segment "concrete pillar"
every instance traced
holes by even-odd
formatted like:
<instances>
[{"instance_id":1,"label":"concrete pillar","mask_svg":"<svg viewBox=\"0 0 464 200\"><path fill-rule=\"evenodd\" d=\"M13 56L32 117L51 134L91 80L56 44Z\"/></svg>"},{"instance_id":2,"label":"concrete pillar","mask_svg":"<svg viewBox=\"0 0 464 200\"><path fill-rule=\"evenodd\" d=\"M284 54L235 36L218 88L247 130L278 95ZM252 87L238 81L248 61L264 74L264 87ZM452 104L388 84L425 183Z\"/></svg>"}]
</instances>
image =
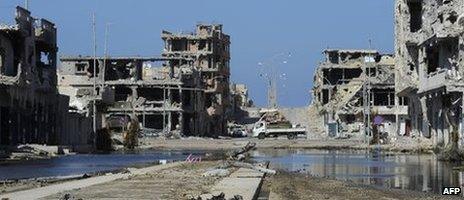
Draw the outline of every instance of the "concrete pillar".
<instances>
[{"instance_id":1,"label":"concrete pillar","mask_svg":"<svg viewBox=\"0 0 464 200\"><path fill-rule=\"evenodd\" d=\"M167 121L168 119L167 124L167 130L170 131L172 130L172 112L168 112L167 117Z\"/></svg>"},{"instance_id":2,"label":"concrete pillar","mask_svg":"<svg viewBox=\"0 0 464 200\"><path fill-rule=\"evenodd\" d=\"M428 110L427 105L427 98L426 96L422 96L420 99L420 105L422 112L422 125L421 130L422 128L422 135L420 136L428 136L430 134L429 131L429 123L427 113ZM433 135L432 137L434 137Z\"/></svg>"},{"instance_id":3,"label":"concrete pillar","mask_svg":"<svg viewBox=\"0 0 464 200\"><path fill-rule=\"evenodd\" d=\"M1 105L0 108L0 145L3 144L4 141L2 140L4 136L2 135L6 134L6 130L1 129L3 128L3 123L1 122L5 122L2 120L6 120L8 119L3 119L7 116L2 116L3 111L3 107Z\"/></svg>"},{"instance_id":4,"label":"concrete pillar","mask_svg":"<svg viewBox=\"0 0 464 200\"><path fill-rule=\"evenodd\" d=\"M180 107L182 108L183 104L183 94L181 86L178 86L179 98Z\"/></svg>"},{"instance_id":5,"label":"concrete pillar","mask_svg":"<svg viewBox=\"0 0 464 200\"><path fill-rule=\"evenodd\" d=\"M464 101L461 99L464 98L464 93L461 92L460 94L461 96L460 100L461 106L460 113L458 113L459 117L458 134L458 147L459 149L463 149L463 130L463 121L464 113L463 115L464 109Z\"/></svg>"},{"instance_id":6,"label":"concrete pillar","mask_svg":"<svg viewBox=\"0 0 464 200\"><path fill-rule=\"evenodd\" d=\"M184 126L183 119L183 112L179 112L178 114L179 128L179 132L180 130L182 134L183 133L183 129L184 131L183 126Z\"/></svg>"},{"instance_id":7,"label":"concrete pillar","mask_svg":"<svg viewBox=\"0 0 464 200\"><path fill-rule=\"evenodd\" d=\"M444 138L445 134L444 132L446 124L445 121L445 116L446 114L443 108L439 97L433 97L433 99L431 99L433 105L439 105L431 107L432 111L433 121L433 129L435 130L437 137L438 141L437 139L438 144L444 144Z\"/></svg>"}]
</instances>

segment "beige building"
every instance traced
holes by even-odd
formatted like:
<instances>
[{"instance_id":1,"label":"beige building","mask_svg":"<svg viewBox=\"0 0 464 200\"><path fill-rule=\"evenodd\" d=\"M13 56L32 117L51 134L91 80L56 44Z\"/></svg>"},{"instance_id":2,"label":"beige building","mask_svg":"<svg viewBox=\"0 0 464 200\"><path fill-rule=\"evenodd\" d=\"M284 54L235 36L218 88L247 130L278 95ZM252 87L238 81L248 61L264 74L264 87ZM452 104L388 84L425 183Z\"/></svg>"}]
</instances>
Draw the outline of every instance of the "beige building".
<instances>
[{"instance_id":1,"label":"beige building","mask_svg":"<svg viewBox=\"0 0 464 200\"><path fill-rule=\"evenodd\" d=\"M396 80L396 94L410 99L409 113L412 130L415 136L431 139L436 146L445 146L450 140L450 133L454 130L459 133L459 146L464 145L463 128L463 101L464 83L462 77L464 70L464 42L463 38L464 30L464 2L453 0L396 0L395 11L395 18Z\"/></svg>"},{"instance_id":2,"label":"beige building","mask_svg":"<svg viewBox=\"0 0 464 200\"><path fill-rule=\"evenodd\" d=\"M401 98L395 95L395 87L394 58L390 55L383 55L376 51L370 50L357 50L329 49L324 51L325 59L318 67L314 76L313 97L312 106L323 120L314 120L323 123L319 125L325 127L325 131L329 136L333 137L348 133L357 136L363 135L364 131L365 123L367 123L367 105L370 104L370 109L371 119L377 116L381 117L382 121L381 126L384 132L388 133L392 136L407 134L406 122L407 106L407 99ZM370 96L369 100L365 99Z\"/></svg>"},{"instance_id":3,"label":"beige building","mask_svg":"<svg viewBox=\"0 0 464 200\"><path fill-rule=\"evenodd\" d=\"M206 135L212 136L223 135L227 134L227 121L232 113L231 107L229 86L230 82L230 36L223 32L223 26L219 24L209 25L211 24L197 24L196 29L194 33L172 33L167 31L163 31L161 36L165 43L164 50L162 54L165 58L177 57L194 59L193 68L200 71L203 83L205 86L205 109L207 113L206 119L204 122L206 126Z\"/></svg>"}]
</instances>

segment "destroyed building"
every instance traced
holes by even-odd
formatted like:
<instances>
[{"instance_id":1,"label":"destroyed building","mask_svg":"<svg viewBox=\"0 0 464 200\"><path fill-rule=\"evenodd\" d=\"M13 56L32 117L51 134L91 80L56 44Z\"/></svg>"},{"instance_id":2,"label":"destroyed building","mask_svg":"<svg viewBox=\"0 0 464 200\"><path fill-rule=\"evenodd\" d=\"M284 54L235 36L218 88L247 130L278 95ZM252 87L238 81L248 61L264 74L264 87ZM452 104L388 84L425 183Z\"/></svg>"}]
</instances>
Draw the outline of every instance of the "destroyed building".
<instances>
[{"instance_id":1,"label":"destroyed building","mask_svg":"<svg viewBox=\"0 0 464 200\"><path fill-rule=\"evenodd\" d=\"M326 133L332 137L338 136L338 132L358 134L359 133L364 133L364 124L367 122L365 113L369 112L366 108L367 102L370 102L370 113L373 116L380 116L383 120L381 126L386 133L404 135L407 130L405 126L407 110L407 99L399 97L395 95L395 87L394 58L390 55L383 55L376 51L370 50L351 50L329 49L324 51L325 59L317 68L314 76L313 97L313 105L323 120L319 120L324 128ZM369 96L371 100L366 101L363 100Z\"/></svg>"},{"instance_id":2,"label":"destroyed building","mask_svg":"<svg viewBox=\"0 0 464 200\"><path fill-rule=\"evenodd\" d=\"M244 84L236 84L234 83L230 85L230 89L231 95L230 93L231 99L231 103L233 106L233 107L238 109L240 108L244 108L253 106L253 102L250 98L248 93L248 89L246 85Z\"/></svg>"},{"instance_id":3,"label":"destroyed building","mask_svg":"<svg viewBox=\"0 0 464 200\"><path fill-rule=\"evenodd\" d=\"M71 106L82 112L91 113L93 97L97 101L97 122L100 128L107 128L117 133L122 133L130 121L134 119L140 123L147 136L157 135L163 133L176 132L188 136L200 136L205 133L202 124L205 115L203 110L204 94L201 82L199 71L191 67L193 61L181 58L131 57L96 57L96 75L94 75L94 57L61 57L62 65L59 76L60 92L71 97ZM96 89L92 88L96 81Z\"/></svg>"},{"instance_id":4,"label":"destroyed building","mask_svg":"<svg viewBox=\"0 0 464 200\"><path fill-rule=\"evenodd\" d=\"M229 86L230 70L229 61L230 63L230 36L224 33L221 25L197 24L195 33L172 33L167 31L163 31L161 36L165 43L164 50L162 54L164 58L179 57L193 59L194 62L192 67L200 71L203 83L205 86L205 101L204 108L207 112L206 120L204 121L206 128L206 134L210 136L225 135L227 132L227 121L232 113L231 107Z\"/></svg>"},{"instance_id":5,"label":"destroyed building","mask_svg":"<svg viewBox=\"0 0 464 200\"><path fill-rule=\"evenodd\" d=\"M464 13L464 1L460 0L396 0L395 7L395 38L396 60L396 94L410 99L408 124L411 128L415 136L419 136L423 138L429 138L437 147L444 147L450 140L451 131L458 132L459 144L461 148L464 143L463 130L463 101L464 83L462 78L464 71Z\"/></svg>"},{"instance_id":6,"label":"destroyed building","mask_svg":"<svg viewBox=\"0 0 464 200\"><path fill-rule=\"evenodd\" d=\"M16 11L15 26L0 25L0 145L8 145L29 144L68 145L78 148L85 148L93 146L90 132L85 128L80 128L80 124L87 122L87 118L68 112L68 105L69 97L58 94L56 73L57 65L57 29L53 23L44 19L34 19L29 11L17 6Z\"/></svg>"}]
</instances>

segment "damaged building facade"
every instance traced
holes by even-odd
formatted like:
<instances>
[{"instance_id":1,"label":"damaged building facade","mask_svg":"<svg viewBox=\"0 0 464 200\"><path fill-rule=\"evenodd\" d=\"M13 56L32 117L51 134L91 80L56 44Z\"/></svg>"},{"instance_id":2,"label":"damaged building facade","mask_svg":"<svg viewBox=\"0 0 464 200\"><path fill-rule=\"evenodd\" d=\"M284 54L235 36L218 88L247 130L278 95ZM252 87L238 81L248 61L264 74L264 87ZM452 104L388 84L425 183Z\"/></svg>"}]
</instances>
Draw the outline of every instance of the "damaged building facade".
<instances>
[{"instance_id":1,"label":"damaged building facade","mask_svg":"<svg viewBox=\"0 0 464 200\"><path fill-rule=\"evenodd\" d=\"M94 77L94 57L61 57L62 66L59 77L60 92L67 95L71 96L70 106L91 116L92 110L92 102L95 97L97 105L97 118L98 129L107 128L117 133L121 133L133 119L139 122L144 133L151 134L169 133L175 131L186 136L199 136L203 134L204 130L201 124L205 115L203 111L204 90L201 86L200 72L191 67L193 61L188 59L180 58L130 57L96 57L96 73ZM96 82L96 88L94 91L94 82Z\"/></svg>"},{"instance_id":2,"label":"damaged building facade","mask_svg":"<svg viewBox=\"0 0 464 200\"><path fill-rule=\"evenodd\" d=\"M406 127L407 99L398 97L395 93L395 87L394 58L390 55L383 55L376 51L370 50L353 50L329 49L324 51L325 59L318 67L314 76L313 97L313 101L312 105L323 119L320 126L323 126L327 134L332 137L339 136L338 132L347 133L360 136L364 131L368 111L364 105L370 104L370 112L371 118L377 116L381 117L382 121L380 125L382 131L389 133L395 133L399 135L405 135L408 131Z\"/></svg>"},{"instance_id":3,"label":"damaged building facade","mask_svg":"<svg viewBox=\"0 0 464 200\"><path fill-rule=\"evenodd\" d=\"M70 106L79 112L91 117L93 110L93 101L96 101L97 125L99 130L107 129L122 133L130 121L137 120L143 129L143 133L154 134L176 132L183 136L215 136L227 134L227 121L232 111L229 81L230 40L228 35L222 33L222 25L198 25L196 34L173 34L166 31L162 31L162 38L166 43L161 57L96 57L62 57L59 75L59 87L60 93L71 96ZM247 95L246 87L244 93L241 95ZM94 64L96 72L94 76Z\"/></svg>"},{"instance_id":4,"label":"damaged building facade","mask_svg":"<svg viewBox=\"0 0 464 200\"><path fill-rule=\"evenodd\" d=\"M443 147L448 144L451 140L455 140L461 148L464 143L463 130L463 102L464 82L462 78L464 71L464 14L464 1L452 0L396 0L395 11L395 29L396 73L396 91L398 95L406 97L410 99L409 113L411 126L414 135L424 138L429 138L436 147ZM453 132L456 138L452 139Z\"/></svg>"},{"instance_id":5,"label":"damaged building facade","mask_svg":"<svg viewBox=\"0 0 464 200\"><path fill-rule=\"evenodd\" d=\"M11 146L22 144L30 144L67 145L79 148L89 148L93 146L90 132L86 128L79 125L88 121L90 119L68 112L69 98L58 93L56 72L57 68L57 29L53 23L44 19L34 19L29 11L20 7L16 7L16 25L10 26L0 25L0 145Z\"/></svg>"},{"instance_id":6,"label":"damaged building facade","mask_svg":"<svg viewBox=\"0 0 464 200\"><path fill-rule=\"evenodd\" d=\"M172 33L167 31L163 31L161 36L165 43L164 50L162 54L164 58L179 57L195 60L192 67L201 73L202 84L205 86L205 100L204 109L207 114L204 122L205 126L206 135L211 136L223 135L227 134L227 120L233 114L231 108L229 84L230 84L230 36L222 32L222 25L201 24L197 24L195 33Z\"/></svg>"}]
</instances>

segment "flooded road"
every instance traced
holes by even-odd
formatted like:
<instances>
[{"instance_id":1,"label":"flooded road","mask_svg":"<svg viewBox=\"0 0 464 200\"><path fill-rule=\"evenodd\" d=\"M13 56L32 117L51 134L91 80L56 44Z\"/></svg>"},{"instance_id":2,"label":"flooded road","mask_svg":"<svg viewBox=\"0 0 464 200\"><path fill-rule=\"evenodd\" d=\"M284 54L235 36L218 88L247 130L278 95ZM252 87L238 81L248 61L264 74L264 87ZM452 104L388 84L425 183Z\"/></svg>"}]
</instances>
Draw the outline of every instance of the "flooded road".
<instances>
[{"instance_id":1,"label":"flooded road","mask_svg":"<svg viewBox=\"0 0 464 200\"><path fill-rule=\"evenodd\" d=\"M185 160L191 153L194 155L204 155L206 151L141 151L139 152L117 152L109 154L82 154L59 157L45 160L38 160L24 161L16 163L4 164L0 164L0 180L11 179L39 178L44 177L69 176L93 173L98 172L115 170L137 165L141 165L153 163L162 160L172 161Z\"/></svg>"},{"instance_id":2,"label":"flooded road","mask_svg":"<svg viewBox=\"0 0 464 200\"><path fill-rule=\"evenodd\" d=\"M350 181L354 183L378 187L413 190L428 192L441 193L442 187L451 186L457 187L463 183L462 172L457 171L453 171L453 167L459 166L458 163L453 164L441 162L433 155L417 155L378 153L370 153L366 151L312 150L264 150L252 152L257 161L270 161L273 168L294 172L307 173L316 176L330 178L334 178L339 180Z\"/></svg>"},{"instance_id":3,"label":"flooded road","mask_svg":"<svg viewBox=\"0 0 464 200\"><path fill-rule=\"evenodd\" d=\"M436 156L428 154L414 155L382 152L378 153L373 153L365 151L335 150L298 150L270 149L251 152L256 161L270 161L273 168L294 172L307 173L316 176L348 181L359 184L369 185L377 187L401 189L440 193L442 188L448 186L459 186L463 183L462 172L454 171L453 167L459 166L459 164L446 163L438 161ZM211 151L187 151L144 151L125 153L120 152L109 154L83 154L53 158L48 160L25 161L18 163L0 164L0 180L65 176L88 174L98 172L116 170L136 165L145 165L164 160L172 161L185 160L190 154L202 156Z\"/></svg>"}]
</instances>

